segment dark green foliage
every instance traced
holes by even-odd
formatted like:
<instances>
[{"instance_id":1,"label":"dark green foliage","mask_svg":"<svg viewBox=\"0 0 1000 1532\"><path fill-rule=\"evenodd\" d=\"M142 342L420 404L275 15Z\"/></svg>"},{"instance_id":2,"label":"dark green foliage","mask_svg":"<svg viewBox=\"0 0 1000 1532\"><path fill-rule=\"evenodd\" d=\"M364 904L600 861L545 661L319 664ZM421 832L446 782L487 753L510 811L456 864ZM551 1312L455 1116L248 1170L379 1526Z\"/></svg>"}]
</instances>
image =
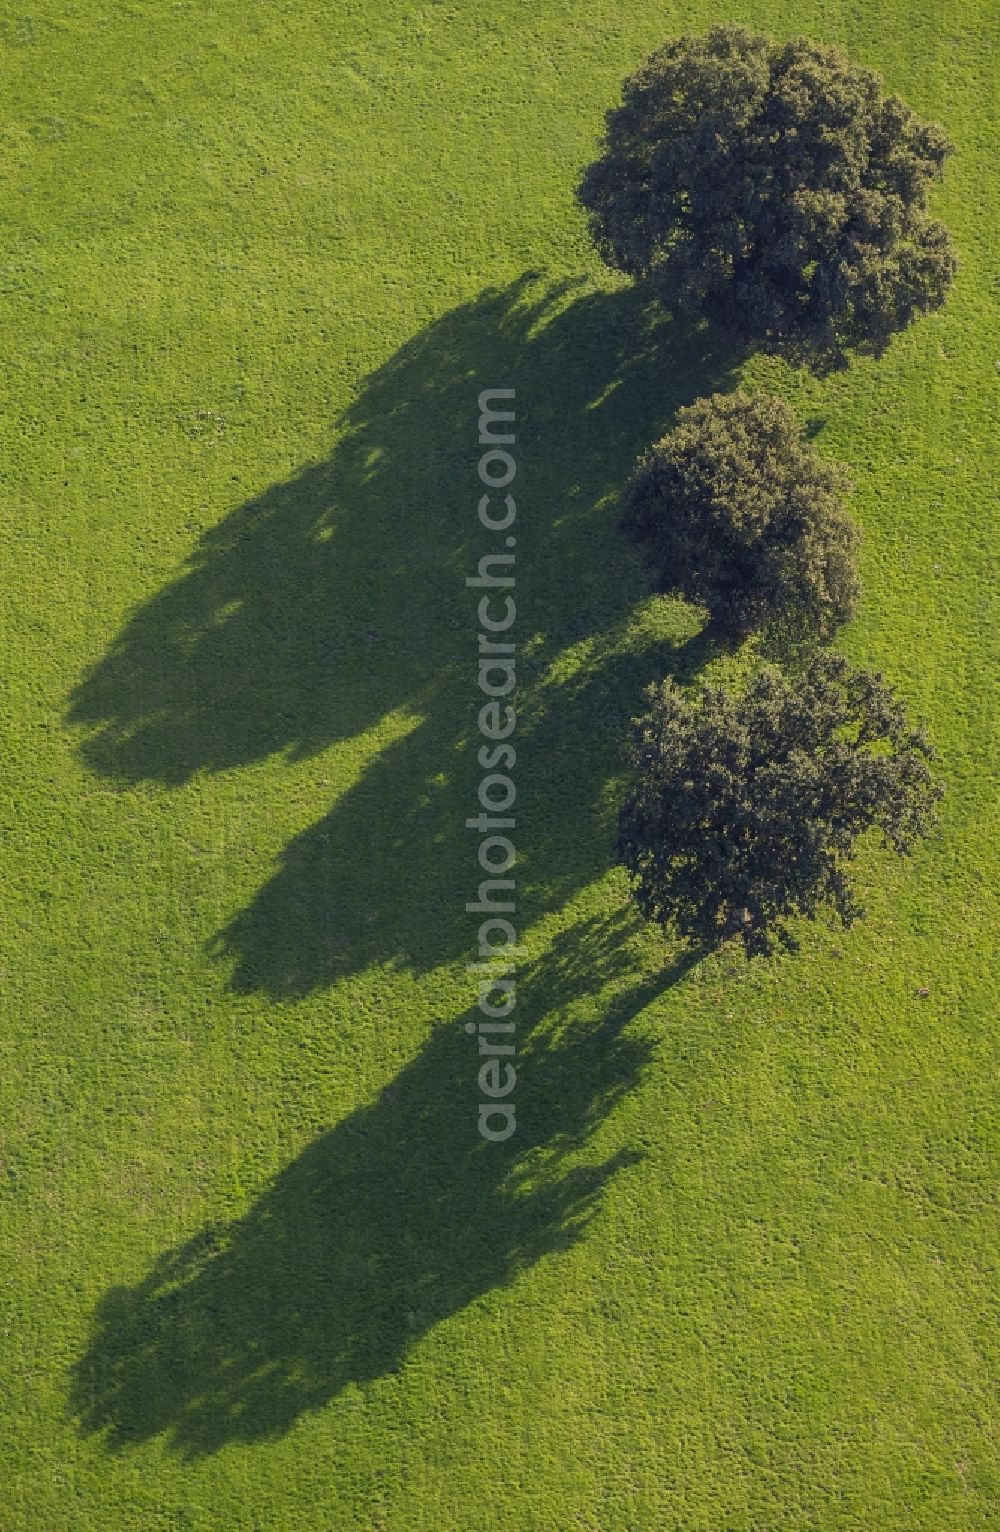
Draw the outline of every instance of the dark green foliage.
<instances>
[{"instance_id":1,"label":"dark green foliage","mask_svg":"<svg viewBox=\"0 0 1000 1532\"><path fill-rule=\"evenodd\" d=\"M824 651L814 657L805 675L790 681L770 667L759 672L742 696L707 688L695 704L670 679L649 690L650 712L636 722L631 757L637 776L620 813L618 851L633 880L634 895L645 917L709 947L737 934L748 956L768 952L776 945L795 946L785 922L796 913L812 918L828 904L846 925L862 914L854 899L845 873L858 837L875 827L900 855L930 826L941 790L930 775L931 749L923 735L910 729L899 701L879 675L851 669L843 658Z\"/></svg>"},{"instance_id":2,"label":"dark green foliage","mask_svg":"<svg viewBox=\"0 0 1000 1532\"><path fill-rule=\"evenodd\" d=\"M824 460L809 444L792 410L778 397L754 397L739 391L700 400L679 412L677 426L641 459L626 492L622 527L645 551L659 591L673 590L708 608L717 630L735 639L778 620L786 630L827 636L853 613L859 592L856 568L857 529L841 503L850 486L842 466Z\"/></svg>"},{"instance_id":3,"label":"dark green foliage","mask_svg":"<svg viewBox=\"0 0 1000 1532\"><path fill-rule=\"evenodd\" d=\"M681 36L658 51L624 85L622 105L608 113L603 155L584 174L579 192L601 255L610 266L636 279L650 279L667 308L704 315L747 343L840 359L846 347L880 353L893 333L943 302L957 266L947 229L927 216L927 195L952 147L939 126L919 120L899 98L883 96L881 77L850 62L839 49L799 39L780 44L736 26L721 26L700 37Z\"/></svg>"}]
</instances>

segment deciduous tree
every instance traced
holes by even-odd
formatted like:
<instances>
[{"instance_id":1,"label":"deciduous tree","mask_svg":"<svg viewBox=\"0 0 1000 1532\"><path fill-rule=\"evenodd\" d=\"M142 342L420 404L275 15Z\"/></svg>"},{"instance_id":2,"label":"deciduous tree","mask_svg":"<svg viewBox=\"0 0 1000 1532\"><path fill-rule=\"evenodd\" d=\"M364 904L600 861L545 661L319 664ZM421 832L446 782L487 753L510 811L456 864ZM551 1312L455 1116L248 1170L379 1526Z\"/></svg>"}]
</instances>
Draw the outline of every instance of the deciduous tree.
<instances>
[{"instance_id":1,"label":"deciduous tree","mask_svg":"<svg viewBox=\"0 0 1000 1532\"><path fill-rule=\"evenodd\" d=\"M622 527L644 550L659 592L676 591L709 609L716 630L736 639L776 621L793 634L827 636L853 613L859 592L856 559L858 533L843 503L850 484L843 467L822 458L807 440L792 410L781 399L736 392L700 400L679 412L676 427L644 455L625 493Z\"/></svg>"},{"instance_id":2,"label":"deciduous tree","mask_svg":"<svg viewBox=\"0 0 1000 1532\"><path fill-rule=\"evenodd\" d=\"M901 855L931 824L940 790L930 772L931 749L922 733L911 729L899 700L879 675L856 669L826 650L814 657L805 675L791 680L769 667L756 674L741 695L713 687L693 701L669 679L649 692L649 712L635 723L631 760L636 775L620 813L618 849L644 916L708 948L738 936L748 956L795 944L788 922L796 914L812 918L827 906L847 925L863 913L852 894L847 871L859 838L874 829Z\"/></svg>"},{"instance_id":3,"label":"deciduous tree","mask_svg":"<svg viewBox=\"0 0 1000 1532\"><path fill-rule=\"evenodd\" d=\"M603 152L584 174L579 193L599 250L607 264L635 279L648 279L668 308L706 316L743 342L841 360L848 348L880 353L893 333L944 301L957 263L948 232L927 211L928 193L952 147L940 126L920 120L899 97L885 95L880 76L851 62L839 49L802 39L779 43L732 25L670 41L624 83L622 104L608 113Z\"/></svg>"}]
</instances>

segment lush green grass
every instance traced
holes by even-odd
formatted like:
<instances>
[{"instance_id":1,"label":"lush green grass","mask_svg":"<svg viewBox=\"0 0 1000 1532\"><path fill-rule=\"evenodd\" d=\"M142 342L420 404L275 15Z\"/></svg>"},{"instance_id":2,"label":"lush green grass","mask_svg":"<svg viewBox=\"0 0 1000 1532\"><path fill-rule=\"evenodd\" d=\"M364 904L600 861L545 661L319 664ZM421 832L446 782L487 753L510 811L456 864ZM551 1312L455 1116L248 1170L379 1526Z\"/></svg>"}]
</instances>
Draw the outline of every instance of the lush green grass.
<instances>
[{"instance_id":1,"label":"lush green grass","mask_svg":"<svg viewBox=\"0 0 1000 1532\"><path fill-rule=\"evenodd\" d=\"M950 305L873 363L815 382L650 320L631 294L614 291L588 251L571 190L620 78L663 34L735 15L722 4L426 3L383 18L375 5L37 2L4 23L2 290L3 789L2 1529L512 1529L974 1529L994 1524L1000 1497L989 1364L995 1349L996 1168L991 789L990 435L999 351L988 283L997 213L991 11L985 0L744 5L737 19L844 42L959 143L937 206L960 242L964 267ZM689 967L635 927L610 851L621 729L647 678L704 668L693 614L642 600L642 574L614 529L613 494L634 456L685 402L743 373L787 393L855 474L868 597L844 645L897 680L940 746L949 787L941 836L902 868L873 849L860 873L871 920L848 934L811 930L801 954L745 968L726 956ZM476 525L476 394L486 384L518 389L521 919L530 956L521 994L519 1133L503 1148L479 1143L469 1010L475 799L475 608L463 578L485 547Z\"/></svg>"}]
</instances>

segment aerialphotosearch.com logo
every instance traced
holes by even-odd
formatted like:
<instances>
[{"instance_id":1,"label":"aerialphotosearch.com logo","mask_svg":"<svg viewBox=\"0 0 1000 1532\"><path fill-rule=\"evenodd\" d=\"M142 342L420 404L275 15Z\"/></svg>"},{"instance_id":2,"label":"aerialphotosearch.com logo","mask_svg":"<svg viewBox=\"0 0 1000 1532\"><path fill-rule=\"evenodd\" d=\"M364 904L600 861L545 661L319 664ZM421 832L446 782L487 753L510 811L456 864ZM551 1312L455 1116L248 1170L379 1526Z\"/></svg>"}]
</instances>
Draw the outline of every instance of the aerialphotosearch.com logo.
<instances>
[{"instance_id":1,"label":"aerialphotosearch.com logo","mask_svg":"<svg viewBox=\"0 0 1000 1532\"><path fill-rule=\"evenodd\" d=\"M479 1135L492 1142L503 1142L515 1132L516 1112L512 1094L516 1086L514 1009L516 1005L515 958L523 954L511 916L516 912L515 879L508 876L517 859L511 834L517 823L512 811L517 791L511 774L517 757L511 739L517 723L512 700L516 689L515 644L511 634L515 620L515 500L508 490L516 475L516 462L508 449L514 445L514 409L497 409L494 401L514 401L515 389L485 389L479 396L479 479L488 491L478 501L478 521L504 549L481 556L477 574L466 578L466 586L483 592L478 604L478 685L486 700L479 709L478 727L485 741L478 750L480 813L465 823L479 834L478 863L487 877L479 882L476 901L467 903L466 911L483 917L478 929L478 960L467 968L478 976L478 1007L482 1019L466 1023L466 1032L478 1037L480 1103L478 1117Z\"/></svg>"}]
</instances>

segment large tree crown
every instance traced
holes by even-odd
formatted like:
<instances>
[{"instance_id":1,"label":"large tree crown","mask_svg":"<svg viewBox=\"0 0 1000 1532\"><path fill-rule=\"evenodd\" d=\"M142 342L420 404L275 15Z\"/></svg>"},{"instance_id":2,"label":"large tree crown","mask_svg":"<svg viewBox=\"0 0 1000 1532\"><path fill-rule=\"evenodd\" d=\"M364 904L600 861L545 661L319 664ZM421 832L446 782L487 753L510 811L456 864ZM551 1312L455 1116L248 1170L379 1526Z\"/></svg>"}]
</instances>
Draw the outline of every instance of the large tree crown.
<instances>
[{"instance_id":1,"label":"large tree crown","mask_svg":"<svg viewBox=\"0 0 1000 1532\"><path fill-rule=\"evenodd\" d=\"M679 412L675 427L641 458L624 494L623 529L644 551L659 591L676 591L708 608L717 630L734 638L775 623L804 635L828 636L854 612L860 590L856 567L858 535L843 502L851 485L843 467L820 456L805 436L791 408L779 398L737 391L700 400Z\"/></svg>"},{"instance_id":2,"label":"large tree crown","mask_svg":"<svg viewBox=\"0 0 1000 1532\"><path fill-rule=\"evenodd\" d=\"M633 278L651 281L667 307L706 315L740 338L773 349L800 349L815 356L842 356L845 348L880 352L893 332L943 302L957 264L947 231L927 213L928 193L952 147L940 126L919 120L900 98L884 95L880 76L851 62L839 49L800 39L778 44L739 27L722 26L701 37L680 37L659 50L625 83L622 104L608 113L604 153L585 173L579 191L598 249L608 264Z\"/></svg>"},{"instance_id":3,"label":"large tree crown","mask_svg":"<svg viewBox=\"0 0 1000 1532\"><path fill-rule=\"evenodd\" d=\"M899 699L878 674L852 669L842 657L823 651L793 680L768 667L755 674L741 696L710 687L694 700L669 679L648 693L649 711L635 722L630 757L635 781L623 804L619 822L619 855L632 877L635 896L644 916L708 946L738 935L749 955L768 951L776 944L794 945L787 922L794 915L813 917L827 904L848 924L859 914L847 874L858 837L875 829L902 855L931 826L941 790L931 776L932 751L923 733L910 727Z\"/></svg>"}]
</instances>

